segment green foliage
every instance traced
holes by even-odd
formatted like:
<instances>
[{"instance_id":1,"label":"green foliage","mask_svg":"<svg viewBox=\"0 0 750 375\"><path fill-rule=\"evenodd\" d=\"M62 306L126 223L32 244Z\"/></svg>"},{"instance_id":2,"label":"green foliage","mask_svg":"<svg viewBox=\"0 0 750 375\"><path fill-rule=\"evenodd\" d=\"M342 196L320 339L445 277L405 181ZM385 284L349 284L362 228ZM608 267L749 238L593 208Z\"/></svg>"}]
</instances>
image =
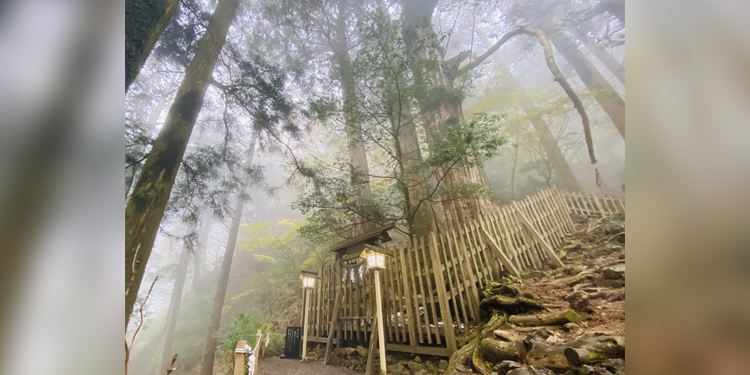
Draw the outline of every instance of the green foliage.
<instances>
[{"instance_id":1,"label":"green foliage","mask_svg":"<svg viewBox=\"0 0 750 375\"><path fill-rule=\"evenodd\" d=\"M437 167L455 166L468 167L481 165L482 161L486 160L497 154L499 147L506 143L505 139L498 136L498 123L502 117L483 113L477 113L468 121L456 124L447 124L445 128L446 132L445 138L434 143L425 162L428 166Z\"/></svg>"},{"instance_id":2,"label":"green foliage","mask_svg":"<svg viewBox=\"0 0 750 375\"><path fill-rule=\"evenodd\" d=\"M221 341L218 350L224 353L232 353L236 347L237 342L245 339L252 348L255 344L257 332L260 329L264 335L272 329L272 324L268 321L269 317L256 312L245 314L240 314L236 316L231 324L222 335L225 339ZM284 346L284 340L283 336L277 335L270 335L268 346L266 349L266 355L273 355L282 351ZM265 346L265 336L263 340L260 345Z\"/></svg>"}]
</instances>

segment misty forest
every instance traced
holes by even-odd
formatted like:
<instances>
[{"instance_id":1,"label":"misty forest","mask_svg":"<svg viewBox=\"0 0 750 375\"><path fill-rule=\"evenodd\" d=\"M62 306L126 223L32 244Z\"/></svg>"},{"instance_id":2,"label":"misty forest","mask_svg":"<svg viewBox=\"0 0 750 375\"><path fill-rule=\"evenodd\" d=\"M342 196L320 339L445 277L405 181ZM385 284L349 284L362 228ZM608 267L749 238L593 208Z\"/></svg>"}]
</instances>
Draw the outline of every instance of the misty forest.
<instances>
[{"instance_id":1,"label":"misty forest","mask_svg":"<svg viewBox=\"0 0 750 375\"><path fill-rule=\"evenodd\" d=\"M625 0L126 0L125 209L125 372L132 374L357 374L625 374Z\"/></svg>"}]
</instances>

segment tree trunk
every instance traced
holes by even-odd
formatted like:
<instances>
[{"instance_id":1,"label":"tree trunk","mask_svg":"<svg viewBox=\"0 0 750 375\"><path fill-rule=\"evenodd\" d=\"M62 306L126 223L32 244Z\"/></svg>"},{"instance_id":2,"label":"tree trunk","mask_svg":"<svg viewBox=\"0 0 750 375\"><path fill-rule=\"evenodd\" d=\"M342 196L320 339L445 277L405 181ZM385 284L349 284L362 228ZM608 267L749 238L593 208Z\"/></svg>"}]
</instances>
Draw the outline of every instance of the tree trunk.
<instances>
[{"instance_id":1,"label":"tree trunk","mask_svg":"<svg viewBox=\"0 0 750 375\"><path fill-rule=\"evenodd\" d=\"M179 260L177 272L172 293L166 321L161 356L156 369L156 375L160 375L164 374L169 366L172 355L172 349L173 337L179 312L187 271L189 260L189 248L185 243Z\"/></svg>"},{"instance_id":2,"label":"tree trunk","mask_svg":"<svg viewBox=\"0 0 750 375\"><path fill-rule=\"evenodd\" d=\"M573 27L571 30L583 43L613 74L622 84L625 84L625 67L619 62L595 40L587 34L580 31L577 27Z\"/></svg>"},{"instance_id":3,"label":"tree trunk","mask_svg":"<svg viewBox=\"0 0 750 375\"><path fill-rule=\"evenodd\" d=\"M208 208L203 214L202 226L199 238L198 245L194 247L194 257L193 274L192 289L194 292L200 290L206 270L205 265L205 256L208 245L210 232L213 225L213 217Z\"/></svg>"},{"instance_id":4,"label":"tree trunk","mask_svg":"<svg viewBox=\"0 0 750 375\"><path fill-rule=\"evenodd\" d=\"M214 300L211 318L209 323L208 332L205 344L200 375L211 375L213 372L216 348L218 343L218 332L220 327L222 311L224 305L233 257L244 207L244 198L248 177L246 172L245 180L238 190L236 198L234 215L232 220L223 258L216 295ZM248 173L252 166L255 149L260 131L260 128L256 126L251 145L248 151L245 168Z\"/></svg>"},{"instance_id":5,"label":"tree trunk","mask_svg":"<svg viewBox=\"0 0 750 375\"><path fill-rule=\"evenodd\" d=\"M355 201L362 203L369 202L372 198L369 177L369 167L362 130L362 122L357 103L356 92L356 85L351 58L348 51L349 47L346 19L344 15L348 12L346 1L339 0L338 5L339 16L336 20L336 38L335 45L331 45L337 65L340 83L343 95L343 109L347 135L352 187ZM363 233L372 226L371 217L355 214L353 219L352 236Z\"/></svg>"},{"instance_id":6,"label":"tree trunk","mask_svg":"<svg viewBox=\"0 0 750 375\"><path fill-rule=\"evenodd\" d=\"M443 139L445 125L456 124L464 121L461 105L462 99L453 86L452 79L444 73L442 54L434 47L440 44L431 22L433 12L437 4L437 0L400 0L404 22L403 35L410 63L410 68L415 78L415 83L421 93L416 98L421 108L427 141L430 146ZM459 199L443 203L448 223L470 220L478 214L481 206L487 205L487 212L491 203L484 199ZM485 184L477 167L469 169L454 169L443 174L439 171L440 177L444 177L442 184L447 185L472 183Z\"/></svg>"},{"instance_id":7,"label":"tree trunk","mask_svg":"<svg viewBox=\"0 0 750 375\"><path fill-rule=\"evenodd\" d=\"M195 56L186 69L184 78L173 102L166 121L154 143L129 200L126 206L125 229L126 238L125 279L126 300L125 323L126 328L157 233L176 175L202 104L212 72L239 4L239 0L220 0L211 18L207 31L200 40Z\"/></svg>"},{"instance_id":8,"label":"tree trunk","mask_svg":"<svg viewBox=\"0 0 750 375\"><path fill-rule=\"evenodd\" d=\"M179 0L127 0L125 7L126 34L125 39L125 61L126 91L137 76L159 38L168 25L179 5Z\"/></svg>"},{"instance_id":9,"label":"tree trunk","mask_svg":"<svg viewBox=\"0 0 750 375\"><path fill-rule=\"evenodd\" d=\"M572 41L562 34L554 32L550 32L547 37L555 46L560 53L576 71L581 79L591 91L597 101L608 115L624 139L625 139L625 102L609 83L606 79L576 46ZM553 21L546 17L541 20L542 23L549 22L548 25Z\"/></svg>"},{"instance_id":10,"label":"tree trunk","mask_svg":"<svg viewBox=\"0 0 750 375\"><path fill-rule=\"evenodd\" d=\"M427 175L419 173L414 173L413 169L416 164L422 161L422 156L408 98L397 89L390 103L390 114L391 130L395 136L396 149L400 171L400 179L402 193L405 201L405 213L409 227L410 234L414 236L424 236L434 228L437 224L433 207L433 203L427 200L430 188Z\"/></svg>"},{"instance_id":11,"label":"tree trunk","mask_svg":"<svg viewBox=\"0 0 750 375\"><path fill-rule=\"evenodd\" d=\"M558 187L563 190L574 192L581 191L578 183L554 136L542 116L537 114L532 116L530 120L535 130L540 134L540 141L547 157L554 171ZM496 52L493 56L496 66L504 77L504 81L510 85L517 94L518 101L526 113L530 115L534 113L538 113L538 109L533 102L528 96L521 85L515 78L507 65ZM490 48L492 45L481 30L477 30L480 37L487 48Z\"/></svg>"}]
</instances>

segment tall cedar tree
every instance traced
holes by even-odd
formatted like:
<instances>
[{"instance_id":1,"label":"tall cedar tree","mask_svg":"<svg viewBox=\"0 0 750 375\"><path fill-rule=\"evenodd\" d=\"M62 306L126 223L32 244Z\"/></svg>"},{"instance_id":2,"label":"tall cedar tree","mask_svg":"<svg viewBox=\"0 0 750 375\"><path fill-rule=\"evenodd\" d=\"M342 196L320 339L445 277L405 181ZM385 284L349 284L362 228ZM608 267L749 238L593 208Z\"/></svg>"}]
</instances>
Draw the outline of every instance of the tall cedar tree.
<instances>
[{"instance_id":1,"label":"tall cedar tree","mask_svg":"<svg viewBox=\"0 0 750 375\"><path fill-rule=\"evenodd\" d=\"M137 76L158 40L166 28L179 6L180 0L127 0L125 6L125 74L126 92Z\"/></svg>"},{"instance_id":2,"label":"tall cedar tree","mask_svg":"<svg viewBox=\"0 0 750 375\"><path fill-rule=\"evenodd\" d=\"M213 370L218 339L218 333L221 321L221 317L227 291L230 273L245 202L245 196L248 185L250 181L250 175L257 142L260 135L261 127L256 125L254 129L253 139L248 150L245 168L246 171L244 180L238 189L235 199L235 205L234 212L226 244L220 272L218 284L213 304L204 350L200 375L209 375L213 374Z\"/></svg>"},{"instance_id":3,"label":"tall cedar tree","mask_svg":"<svg viewBox=\"0 0 750 375\"><path fill-rule=\"evenodd\" d=\"M126 250L125 267L125 328L127 326L153 245L181 162L196 120L202 106L204 97L217 59L226 40L227 32L234 18L239 5L239 0L220 0L212 16L207 29L200 41L194 57L186 69L184 78L169 111L167 119L155 141L127 204L125 215Z\"/></svg>"},{"instance_id":4,"label":"tall cedar tree","mask_svg":"<svg viewBox=\"0 0 750 375\"><path fill-rule=\"evenodd\" d=\"M432 16L439 0L401 0L404 27L403 36L410 61L410 65L420 92L416 95L422 114L425 131L430 147L445 138L445 127L463 122L464 118L461 105L463 94L452 84L455 77L451 73L461 61L460 56L455 57L456 63L445 61L440 51L438 37L432 26ZM448 223L469 220L480 212L480 208L489 209L489 202L485 199L459 199L443 197L445 210ZM465 169L454 169L444 177L447 187L472 184L483 186L484 182L479 166Z\"/></svg>"}]
</instances>

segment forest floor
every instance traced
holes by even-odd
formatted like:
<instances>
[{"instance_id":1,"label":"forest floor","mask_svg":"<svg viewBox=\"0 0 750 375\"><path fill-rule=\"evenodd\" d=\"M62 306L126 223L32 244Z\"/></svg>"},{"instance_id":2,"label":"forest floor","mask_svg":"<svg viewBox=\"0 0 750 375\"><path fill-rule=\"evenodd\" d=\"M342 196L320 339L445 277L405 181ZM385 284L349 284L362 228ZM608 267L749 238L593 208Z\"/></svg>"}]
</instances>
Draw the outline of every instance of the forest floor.
<instances>
[{"instance_id":1,"label":"forest floor","mask_svg":"<svg viewBox=\"0 0 750 375\"><path fill-rule=\"evenodd\" d=\"M303 362L298 359L282 359L278 357L265 358L260 361L258 365L258 375L315 375L319 374L342 375L351 375L356 374L361 375L361 372L357 372L344 367L334 366L327 366L320 362Z\"/></svg>"},{"instance_id":2,"label":"forest floor","mask_svg":"<svg viewBox=\"0 0 750 375\"><path fill-rule=\"evenodd\" d=\"M577 230L565 239L564 244L556 250L565 267L528 272L522 280L506 278L489 284L483 292L481 307L486 324L480 325L481 332L471 329L461 333L458 339L468 344L476 342L474 361L470 355L455 367L453 361L448 372L454 374L484 373L537 375L544 374L567 374L624 375L625 329L625 221L624 213L606 218L589 218L572 214ZM564 354L564 348L585 348L593 353L591 359L573 366ZM569 320L522 322L517 319L543 316L547 319L556 313L571 311L575 323ZM475 361L478 355L484 361Z\"/></svg>"}]
</instances>

